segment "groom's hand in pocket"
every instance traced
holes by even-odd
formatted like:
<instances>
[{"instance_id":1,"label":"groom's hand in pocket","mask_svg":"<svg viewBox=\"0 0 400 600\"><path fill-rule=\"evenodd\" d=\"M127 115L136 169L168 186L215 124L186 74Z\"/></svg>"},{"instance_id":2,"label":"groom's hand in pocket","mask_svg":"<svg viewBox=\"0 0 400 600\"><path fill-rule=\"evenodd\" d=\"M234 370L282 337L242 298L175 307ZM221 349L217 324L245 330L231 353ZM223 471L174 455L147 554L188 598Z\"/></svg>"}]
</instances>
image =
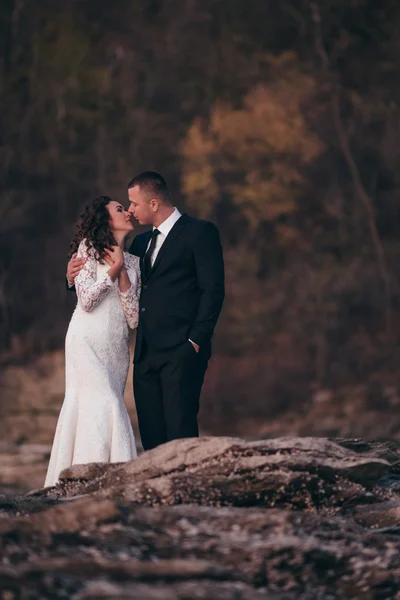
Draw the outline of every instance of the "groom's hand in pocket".
<instances>
[{"instance_id":1,"label":"groom's hand in pocket","mask_svg":"<svg viewBox=\"0 0 400 600\"><path fill-rule=\"evenodd\" d=\"M189 341L192 345L196 352L198 353L200 349L199 345L194 342L193 341L189 339Z\"/></svg>"},{"instance_id":2,"label":"groom's hand in pocket","mask_svg":"<svg viewBox=\"0 0 400 600\"><path fill-rule=\"evenodd\" d=\"M67 273L66 275L68 283L70 287L74 284L75 279L83 267L86 261L82 258L78 258L75 252L68 263L67 268Z\"/></svg>"}]
</instances>

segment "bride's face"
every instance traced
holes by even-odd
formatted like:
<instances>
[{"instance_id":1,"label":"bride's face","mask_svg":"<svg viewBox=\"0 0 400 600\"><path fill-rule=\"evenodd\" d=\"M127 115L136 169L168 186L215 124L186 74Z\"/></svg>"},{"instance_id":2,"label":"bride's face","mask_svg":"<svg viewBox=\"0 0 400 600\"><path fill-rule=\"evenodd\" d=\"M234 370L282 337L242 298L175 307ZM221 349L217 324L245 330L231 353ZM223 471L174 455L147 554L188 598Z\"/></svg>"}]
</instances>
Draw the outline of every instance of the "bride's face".
<instances>
[{"instance_id":1,"label":"bride's face","mask_svg":"<svg viewBox=\"0 0 400 600\"><path fill-rule=\"evenodd\" d=\"M115 201L110 201L107 205L107 209L110 215L110 219L111 229L114 232L123 232L130 233L134 228L132 222L131 215L121 204Z\"/></svg>"}]
</instances>

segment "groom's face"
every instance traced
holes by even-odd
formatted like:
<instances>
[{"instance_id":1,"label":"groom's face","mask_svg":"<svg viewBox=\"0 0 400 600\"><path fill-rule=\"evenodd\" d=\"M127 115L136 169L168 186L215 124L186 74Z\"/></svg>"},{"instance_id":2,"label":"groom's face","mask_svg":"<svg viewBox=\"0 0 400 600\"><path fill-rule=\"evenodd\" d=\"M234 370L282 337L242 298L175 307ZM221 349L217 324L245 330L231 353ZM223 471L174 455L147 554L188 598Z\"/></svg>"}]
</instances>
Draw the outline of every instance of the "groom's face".
<instances>
[{"instance_id":1,"label":"groom's face","mask_svg":"<svg viewBox=\"0 0 400 600\"><path fill-rule=\"evenodd\" d=\"M152 225L154 218L154 212L152 208L152 203L146 198L144 193L141 191L139 186L135 186L128 190L128 194L130 205L128 210L138 222L139 224L144 225Z\"/></svg>"}]
</instances>

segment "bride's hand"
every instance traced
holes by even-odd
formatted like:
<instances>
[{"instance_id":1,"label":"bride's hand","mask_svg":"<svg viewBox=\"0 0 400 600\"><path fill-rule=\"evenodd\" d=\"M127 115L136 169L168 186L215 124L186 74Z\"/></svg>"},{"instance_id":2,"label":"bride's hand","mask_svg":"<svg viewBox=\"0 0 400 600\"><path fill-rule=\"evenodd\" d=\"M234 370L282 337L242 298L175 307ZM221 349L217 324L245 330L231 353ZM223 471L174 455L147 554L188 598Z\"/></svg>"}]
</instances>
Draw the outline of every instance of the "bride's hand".
<instances>
[{"instance_id":1,"label":"bride's hand","mask_svg":"<svg viewBox=\"0 0 400 600\"><path fill-rule=\"evenodd\" d=\"M122 249L118 246L112 246L112 249L105 249L105 260L109 266L119 268L123 268L124 264L124 258Z\"/></svg>"}]
</instances>

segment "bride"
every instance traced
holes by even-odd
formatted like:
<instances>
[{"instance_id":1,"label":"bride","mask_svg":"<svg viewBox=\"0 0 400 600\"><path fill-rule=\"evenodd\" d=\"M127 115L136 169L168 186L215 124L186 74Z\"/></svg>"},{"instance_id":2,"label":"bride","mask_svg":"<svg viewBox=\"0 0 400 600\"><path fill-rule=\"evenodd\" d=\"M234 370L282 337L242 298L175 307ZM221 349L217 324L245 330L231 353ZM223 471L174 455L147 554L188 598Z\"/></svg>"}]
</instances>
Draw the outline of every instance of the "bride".
<instances>
[{"instance_id":1,"label":"bride","mask_svg":"<svg viewBox=\"0 0 400 600\"><path fill-rule=\"evenodd\" d=\"M123 398L129 366L129 327L135 329L138 323L138 300L140 289L140 273L139 258L123 251L124 241L127 235L133 231L131 216L122 205L106 196L99 196L88 205L77 222L76 233L70 248L70 255L75 253L86 262L75 281L78 302L69 325L65 343L66 363L66 393L57 426L46 479L45 486L52 486L57 482L60 472L71 465L94 462L118 462L134 459L137 455L134 436Z\"/></svg>"}]
</instances>

